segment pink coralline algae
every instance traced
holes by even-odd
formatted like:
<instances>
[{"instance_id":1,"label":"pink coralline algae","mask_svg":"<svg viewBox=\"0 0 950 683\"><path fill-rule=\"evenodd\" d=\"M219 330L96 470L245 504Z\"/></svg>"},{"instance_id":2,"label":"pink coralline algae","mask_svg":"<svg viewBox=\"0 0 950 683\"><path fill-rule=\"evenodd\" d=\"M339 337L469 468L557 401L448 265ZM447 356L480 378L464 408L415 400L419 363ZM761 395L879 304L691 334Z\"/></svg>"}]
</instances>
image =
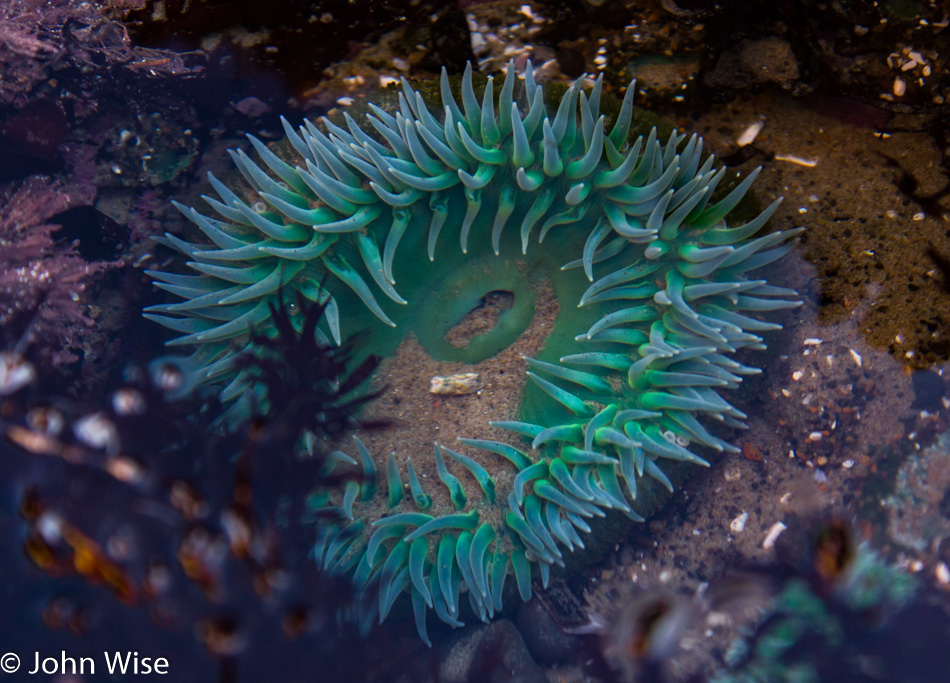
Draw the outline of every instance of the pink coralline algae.
<instances>
[{"instance_id":1,"label":"pink coralline algae","mask_svg":"<svg viewBox=\"0 0 950 683\"><path fill-rule=\"evenodd\" d=\"M73 206L85 204L92 198L69 192L48 179L33 177L12 191L0 192L0 327L10 331L14 326L10 323L17 319L30 319L26 342L48 350L43 355L54 365L74 362L84 347L82 339L86 330L95 325L83 298L83 291L107 269L120 263L102 261L90 263L79 256L73 244L61 244L55 241L52 234L60 226L48 222L51 217Z\"/></svg>"}]
</instances>

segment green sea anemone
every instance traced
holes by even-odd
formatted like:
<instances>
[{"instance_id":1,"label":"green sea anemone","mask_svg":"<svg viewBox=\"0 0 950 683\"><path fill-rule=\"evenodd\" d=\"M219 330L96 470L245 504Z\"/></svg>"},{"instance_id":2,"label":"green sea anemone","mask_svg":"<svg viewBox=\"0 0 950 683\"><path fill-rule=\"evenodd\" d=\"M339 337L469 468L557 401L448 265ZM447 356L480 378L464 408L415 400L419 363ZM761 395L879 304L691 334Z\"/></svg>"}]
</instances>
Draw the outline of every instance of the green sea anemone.
<instances>
[{"instance_id":1,"label":"green sea anemone","mask_svg":"<svg viewBox=\"0 0 950 683\"><path fill-rule=\"evenodd\" d=\"M360 617L365 624L385 619L399 594L409 592L419 632L425 642L427 608L448 624L460 626L462 594L483 621L502 608L506 577L512 574L522 599L531 597L532 565L546 584L551 568L584 546L593 521L612 511L641 522L653 487L673 489L665 463L709 464L692 447L736 452L716 431L741 426L745 415L719 395L758 371L731 358L738 349L765 349L760 332L782 327L756 318L757 313L796 306L795 292L746 275L790 252L799 228L756 236L779 204L779 199L746 224L730 228L725 219L747 193L757 170L727 191L715 192L726 175L698 138L673 132L663 145L655 128L631 141L633 86L611 118L601 114L602 77L586 92L577 81L552 107L528 65L521 85L511 63L497 96L492 77L477 95L470 65L462 76L459 102L443 69L440 107L434 107L404 79L393 112L371 104L362 126L346 112L338 123L285 125L289 149L279 154L250 135L260 165L241 150L231 154L247 185L233 190L209 174L218 198L204 197L219 218L177 205L213 244L193 244L167 234L162 241L187 255L194 276L153 271L157 286L185 299L148 308L148 316L183 334L172 345L198 345L187 363L199 384L221 384L224 401L236 401L250 389L233 361L247 343L249 329L269 330L270 305L287 289L327 305L320 333L327 344L359 331L362 352L389 357L411 331L433 359L474 363L493 356L519 338L532 319L537 283L547 283L560 305L553 329L538 357L525 359L528 371L519 415L507 415L454 444L434 443L428 453L396 453L376 459L356 435L353 456L336 451L328 464L354 473L343 488L314 492L311 505L338 511L337 521L320 521L314 556L326 570L351 575L364 596ZM446 334L489 293L511 292L514 305L501 313L494 327L461 348L446 342Z\"/></svg>"}]
</instances>

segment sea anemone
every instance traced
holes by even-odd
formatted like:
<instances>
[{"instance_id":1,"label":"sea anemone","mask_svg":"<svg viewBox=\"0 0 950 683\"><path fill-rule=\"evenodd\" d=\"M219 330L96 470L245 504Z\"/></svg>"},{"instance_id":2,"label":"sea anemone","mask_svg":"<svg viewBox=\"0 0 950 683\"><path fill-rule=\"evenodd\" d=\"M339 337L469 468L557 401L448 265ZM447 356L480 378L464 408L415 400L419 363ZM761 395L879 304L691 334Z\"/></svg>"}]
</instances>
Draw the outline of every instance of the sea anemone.
<instances>
[{"instance_id":1,"label":"sea anemone","mask_svg":"<svg viewBox=\"0 0 950 683\"><path fill-rule=\"evenodd\" d=\"M339 512L338 521L321 521L314 556L326 570L350 575L362 592L362 623L385 619L399 594L409 592L419 634L427 642L427 608L449 625L461 626L460 596L466 594L474 614L485 621L502 608L506 577L512 573L522 599L530 598L533 564L546 585L552 567L586 545L593 520L614 511L641 522L654 488L673 489L667 463L709 464L692 447L735 452L714 427L742 427L745 415L719 395L759 370L731 358L738 349L765 349L760 332L782 328L755 314L797 306L795 292L746 275L792 251L799 228L757 235L781 200L744 224L730 228L725 219L746 193L759 171L716 193L728 172L704 153L702 139L673 131L664 145L655 128L631 140L633 86L612 117L601 114L602 76L585 92L582 78L551 106L528 64L521 85L510 63L497 97L492 77L477 96L470 64L461 79L460 103L443 68L440 106L434 107L404 79L393 112L370 103L363 128L350 114L294 129L284 121L289 149L280 155L249 135L261 165L242 151L230 152L248 187L235 191L210 174L218 199L205 197L219 219L177 205L213 244L193 244L168 234L161 241L186 255L194 275L152 272L157 285L185 301L149 307L147 316L183 334L169 344L198 346L188 362L199 384L221 384L224 402L246 396L249 381L233 365L253 329L268 333L272 301L291 289L326 308L319 335L340 345L343 335L361 331L362 352L387 357L411 331L434 359L473 363L494 356L520 336L533 316L536 282L548 282L560 308L543 351L526 361L528 369L520 416L509 415L450 447L435 442L431 456L402 452L377 460L355 435L355 459L337 450L327 464L354 472L346 486L315 491L310 504ZM457 349L444 336L490 292L502 290L515 298L493 328Z\"/></svg>"},{"instance_id":2,"label":"sea anemone","mask_svg":"<svg viewBox=\"0 0 950 683\"><path fill-rule=\"evenodd\" d=\"M853 525L837 517L812 520L791 517L789 530L783 533L776 547L779 563L756 570L759 577L773 584L774 596L741 638L733 642L723 656L727 666L708 679L717 683L745 683L753 681L825 680L874 681L930 681L934 672L947 667L946 648L933 645L947 642L948 630L945 609L924 598L918 579L856 536ZM710 585L718 593L715 579Z\"/></svg>"}]
</instances>

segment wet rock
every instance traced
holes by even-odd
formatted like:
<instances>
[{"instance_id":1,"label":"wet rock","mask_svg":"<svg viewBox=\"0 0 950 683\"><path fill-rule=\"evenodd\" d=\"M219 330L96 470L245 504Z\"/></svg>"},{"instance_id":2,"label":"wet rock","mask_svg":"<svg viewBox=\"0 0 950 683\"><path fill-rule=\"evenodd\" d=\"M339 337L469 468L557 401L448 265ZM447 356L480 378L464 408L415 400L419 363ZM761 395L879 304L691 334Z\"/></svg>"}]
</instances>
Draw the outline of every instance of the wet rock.
<instances>
[{"instance_id":1,"label":"wet rock","mask_svg":"<svg viewBox=\"0 0 950 683\"><path fill-rule=\"evenodd\" d=\"M582 645L578 636L566 634L544 605L539 600L533 600L519 606L517 617L518 628L531 655L540 663L544 665L564 664L572 660Z\"/></svg>"},{"instance_id":2,"label":"wet rock","mask_svg":"<svg viewBox=\"0 0 950 683\"><path fill-rule=\"evenodd\" d=\"M200 3L160 0L144 0L141 8L130 13L127 24L137 45L165 45L171 42L191 48L202 46L210 53L212 68L219 62L225 68L237 69L243 78L254 79L253 95L272 105L286 98L286 85L293 92L303 96L325 79L323 70L342 60L352 60L359 51L377 44L386 33L398 32L404 43L390 43L391 51L382 57L389 64L395 58L424 63L424 68L438 70L444 63L451 73L460 71L471 56L464 13L447 3L424 0L394 0L383 3L358 3L347 0L333 0L311 3L274 3L263 13L259 4L234 2L227 0L208 0ZM268 86L258 73L273 81L267 93ZM273 72L279 72L280 78L272 77Z\"/></svg>"},{"instance_id":3,"label":"wet rock","mask_svg":"<svg viewBox=\"0 0 950 683\"><path fill-rule=\"evenodd\" d=\"M630 61L627 70L636 76L638 88L645 90L645 97L651 104L657 102L683 102L700 71L701 63L699 55L688 54L664 55L645 55Z\"/></svg>"},{"instance_id":4,"label":"wet rock","mask_svg":"<svg viewBox=\"0 0 950 683\"><path fill-rule=\"evenodd\" d=\"M543 671L532 658L516 626L509 620L502 619L486 625L478 625L465 630L454 643L449 645L440 668L439 680L445 683L508 683L515 681L522 683L546 683L547 679Z\"/></svg>"},{"instance_id":5,"label":"wet rock","mask_svg":"<svg viewBox=\"0 0 950 683\"><path fill-rule=\"evenodd\" d=\"M799 84L799 65L791 47L784 39L775 36L754 40L743 41L722 53L714 69L705 75L704 82L708 87L720 89L749 89L772 83L776 84L796 95L803 94L803 85Z\"/></svg>"},{"instance_id":6,"label":"wet rock","mask_svg":"<svg viewBox=\"0 0 950 683\"><path fill-rule=\"evenodd\" d=\"M913 373L911 378L915 397L913 407L925 410L935 410L941 408L941 399L946 395L946 387L942 377L932 370L918 370Z\"/></svg>"},{"instance_id":7,"label":"wet rock","mask_svg":"<svg viewBox=\"0 0 950 683\"><path fill-rule=\"evenodd\" d=\"M930 547L939 547L950 534L950 521L944 513L947 496L950 491L950 433L939 434L933 446L910 454L897 473L893 493L883 501L887 516L887 530L890 538L901 545L921 552Z\"/></svg>"}]
</instances>

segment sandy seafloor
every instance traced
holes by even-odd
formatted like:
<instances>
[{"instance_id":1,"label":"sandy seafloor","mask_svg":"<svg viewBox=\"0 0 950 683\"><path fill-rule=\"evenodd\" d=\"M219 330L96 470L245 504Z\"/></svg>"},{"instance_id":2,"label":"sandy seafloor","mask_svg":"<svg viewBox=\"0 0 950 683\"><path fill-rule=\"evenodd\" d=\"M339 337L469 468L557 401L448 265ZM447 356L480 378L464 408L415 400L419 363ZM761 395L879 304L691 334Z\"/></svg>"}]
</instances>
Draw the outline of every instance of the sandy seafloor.
<instances>
[{"instance_id":1,"label":"sandy seafloor","mask_svg":"<svg viewBox=\"0 0 950 683\"><path fill-rule=\"evenodd\" d=\"M769 316L785 325L784 331L766 333L768 351L743 353L739 360L765 369L761 376L748 379L726 399L748 414L749 429L731 435L742 453L710 456L711 468L695 468L666 506L601 558L575 574L555 577L550 592L566 591L595 612L632 584L688 594L731 569L774 562L774 550L762 545L770 530L795 518L841 517L890 561L917 575L926 590L950 599L950 551L943 542L950 534L945 497L950 495L950 453L933 445L936 436L949 430L942 357L927 357L926 348L941 348L950 332L950 295L939 268L926 255L927 246L950 256L950 225L898 190L896 179L901 169L915 178L922 194L936 193L948 181L940 168L940 150L917 117L898 116L885 120L878 110L851 100L822 97L796 98L776 88L709 105L699 119L664 117L683 131L701 133L712 150L723 156L738 150L737 140L755 121L763 122L750 159L737 168L745 172L763 166L754 190L764 203L780 195L786 199L770 222L778 228L805 227L800 249L769 269L770 282L797 288L805 304L798 309ZM378 379L387 389L369 412L393 419L393 427L367 436L367 444L380 452L412 444L454 443L456 436L484 436L487 420L516 416L526 366L519 356L540 350L557 309L547 301L523 336L496 358L473 369L480 374L480 392L466 396L435 396L428 392L430 377L472 370L469 366L433 362L412 340L382 366ZM670 663L673 679L715 670L722 652L737 635L738 623L702 629ZM440 670L445 681L462 680L469 667L466 644L482 627L475 625L451 638ZM549 681L568 683L597 680L580 659L542 667ZM913 371L933 373L926 392L914 391Z\"/></svg>"}]
</instances>

